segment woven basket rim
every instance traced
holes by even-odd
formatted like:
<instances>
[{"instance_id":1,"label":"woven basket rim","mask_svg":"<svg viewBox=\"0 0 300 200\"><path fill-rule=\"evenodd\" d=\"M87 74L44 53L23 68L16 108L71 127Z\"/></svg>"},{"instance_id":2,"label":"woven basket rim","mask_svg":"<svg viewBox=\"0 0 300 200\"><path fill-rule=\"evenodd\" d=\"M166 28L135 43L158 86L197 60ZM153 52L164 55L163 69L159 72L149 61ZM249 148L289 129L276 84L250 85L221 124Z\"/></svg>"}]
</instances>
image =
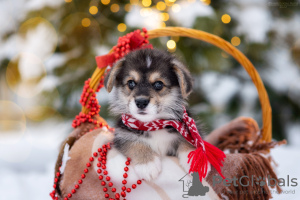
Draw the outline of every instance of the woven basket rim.
<instances>
[{"instance_id":1,"label":"woven basket rim","mask_svg":"<svg viewBox=\"0 0 300 200\"><path fill-rule=\"evenodd\" d=\"M152 39L160 37L167 37L171 36L188 37L207 42L213 45L218 47L223 50L227 53L235 58L244 68L247 72L255 86L257 90L262 110L262 127L261 131L262 137L262 141L270 142L272 139L272 112L270 104L268 95L265 88L260 76L255 68L248 58L240 51L230 43L226 41L218 36L202 31L188 28L180 27L165 27L147 31L148 33L149 39ZM100 81L104 74L106 68L99 68L97 67L93 74L91 78L90 85L91 88L96 89ZM82 106L82 112L87 114L88 109Z\"/></svg>"}]
</instances>

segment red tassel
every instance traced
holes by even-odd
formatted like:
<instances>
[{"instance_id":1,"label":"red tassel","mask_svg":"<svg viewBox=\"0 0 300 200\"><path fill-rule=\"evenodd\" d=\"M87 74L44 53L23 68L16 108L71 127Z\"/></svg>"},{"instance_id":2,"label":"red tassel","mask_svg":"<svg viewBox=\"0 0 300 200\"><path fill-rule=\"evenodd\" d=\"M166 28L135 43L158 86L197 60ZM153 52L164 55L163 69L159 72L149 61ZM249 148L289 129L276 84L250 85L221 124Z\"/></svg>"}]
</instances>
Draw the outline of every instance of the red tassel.
<instances>
[{"instance_id":1,"label":"red tassel","mask_svg":"<svg viewBox=\"0 0 300 200\"><path fill-rule=\"evenodd\" d=\"M208 167L208 163L210 163L218 172L223 179L225 178L222 173L221 171L221 167L223 166L222 162L224 161L225 156L224 152L219 149L211 144L205 141L203 141L205 146L205 152L201 147L189 153L188 158L188 164L191 161L189 173L194 172L198 172L200 180L202 183L202 178L205 178L207 174Z\"/></svg>"}]
</instances>

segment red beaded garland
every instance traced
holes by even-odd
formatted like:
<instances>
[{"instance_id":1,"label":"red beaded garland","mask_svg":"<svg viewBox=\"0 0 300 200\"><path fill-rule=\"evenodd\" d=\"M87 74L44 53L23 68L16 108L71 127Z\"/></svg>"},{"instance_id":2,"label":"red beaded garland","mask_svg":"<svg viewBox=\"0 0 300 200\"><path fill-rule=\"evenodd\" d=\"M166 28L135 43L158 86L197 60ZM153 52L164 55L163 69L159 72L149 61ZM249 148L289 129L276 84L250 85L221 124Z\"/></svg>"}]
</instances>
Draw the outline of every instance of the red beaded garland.
<instances>
[{"instance_id":1,"label":"red beaded garland","mask_svg":"<svg viewBox=\"0 0 300 200\"><path fill-rule=\"evenodd\" d=\"M95 125L95 127L89 130L91 131L95 129L104 127L104 126L113 131L114 129L94 119L96 115L98 115L100 111L100 106L98 101L96 97L96 93L104 86L104 77L106 74L102 76L98 85L96 91L90 88L90 83L91 79L86 80L83 89L81 97L79 103L89 109L88 114L80 112L75 118L72 123L73 128L75 128L86 122L91 123ZM89 162L93 162L98 156L97 171L99 175L99 180L101 180L101 185L104 186L106 185L106 181L110 181L111 179L106 169L107 152L111 147L109 143L102 146L102 148L98 148L97 152L94 152L86 164L87 168L83 169L85 174L81 174L81 179L78 180L78 182L67 196L62 199L67 200L72 199L72 197L80 187L78 184L82 184L84 179L90 170L87 169L93 165ZM133 32L119 38L117 45L113 47L114 53L115 58L119 58L124 56L132 50L130 44L130 37L134 34ZM123 198L126 197L126 192L130 194L131 189L124 186L128 183L125 179L129 176L126 172L128 172L131 159L127 157L125 164L122 184L124 185L121 192L115 194L115 199L120 199L120 193ZM49 194L53 200L58 200L58 195L55 191L58 182L61 175L60 172L57 172L55 177L53 186L54 190ZM140 47L144 45L149 43L148 39L147 31L144 27L142 30L144 33L144 40L140 46ZM107 186L111 187L114 185L113 182L109 182ZM117 192L117 188L113 188L110 190L114 193ZM109 199L109 194L105 192L104 197ZM105 186L102 191L106 192L109 190ZM132 189L136 189L137 185L133 183ZM136 184L140 184L143 182L139 179ZM140 33L140 30L136 30L135 33ZM105 72L108 73L109 69ZM112 197L110 200L114 200ZM122 200L126 200L125 198Z\"/></svg>"},{"instance_id":2,"label":"red beaded garland","mask_svg":"<svg viewBox=\"0 0 300 200\"><path fill-rule=\"evenodd\" d=\"M121 198L122 195L122 197L126 197L126 193L130 193L131 192L131 188L127 188L126 186L127 182L126 177L127 179L128 175L126 172L130 169L127 167L130 163L130 158L127 158L126 162L125 163L126 167L124 167L124 175L123 173L124 180L122 180L123 187L122 185L121 190L121 191L122 192L118 193L116 188L111 188L111 192L115 193L115 199L117 200ZM108 171L106 170L101 170L100 167L103 167L103 163L102 165L99 163L103 161L101 158L97 164L97 166L100 168L96 170L99 175L99 180L101 180L101 186L106 186L106 182L111 180L110 176L108 176ZM79 186L77 183L68 195L67 193L67 197L63 198L68 200L71 198L73 193L74 195L79 188ZM55 193L54 189L50 194L53 200L59 199L58 198ZM108 188L104 187L103 190L105 192L104 197L109 199L109 195L107 192L108 192ZM84 179L87 175L83 174L81 175L81 179L78 180L79 185L83 183L82 179ZM103 151L103 149L109 146L110 147L110 146L109 142L107 145L103 145L103 146L102 150L99 151L100 147L97 151L99 152ZM58 182L58 179L60 175L59 171L57 174L56 172L57 177L55 177L54 182ZM95 154L96 152L92 154L96 157L99 156L100 159L101 157L100 153L99 154ZM112 187L114 184L112 182L109 182L107 186ZM136 189L137 185L133 183L132 188L132 189ZM85 168L84 171L87 174L89 172L88 168ZM141 180L137 180L137 184L141 184L142 182ZM89 163L87 163L87 167L88 166L92 165ZM106 155L107 154L103 155L106 160ZM56 184L54 184L53 187L56 188ZM106 148L109 149L111 149L110 148ZM110 199L114 199L112 198L110 198Z\"/></svg>"}]
</instances>

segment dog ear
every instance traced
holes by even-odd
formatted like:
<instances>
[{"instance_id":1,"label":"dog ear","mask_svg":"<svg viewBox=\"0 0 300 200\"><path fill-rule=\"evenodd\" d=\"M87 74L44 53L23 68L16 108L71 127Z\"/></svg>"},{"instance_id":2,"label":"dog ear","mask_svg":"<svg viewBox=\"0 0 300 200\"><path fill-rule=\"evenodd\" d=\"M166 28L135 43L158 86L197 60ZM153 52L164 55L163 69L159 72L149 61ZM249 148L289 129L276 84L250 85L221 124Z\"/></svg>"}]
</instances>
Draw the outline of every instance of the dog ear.
<instances>
[{"instance_id":1,"label":"dog ear","mask_svg":"<svg viewBox=\"0 0 300 200\"><path fill-rule=\"evenodd\" d=\"M120 59L120 60L116 62L110 71L106 76L104 82L105 87L109 94L111 92L115 83L116 78L118 74L119 73L125 59Z\"/></svg>"},{"instance_id":2,"label":"dog ear","mask_svg":"<svg viewBox=\"0 0 300 200\"><path fill-rule=\"evenodd\" d=\"M176 74L179 84L181 90L182 96L185 99L187 99L189 95L192 91L193 84L192 81L192 77L190 73L186 67L180 62L177 60L175 60L171 63L175 64L173 66L174 71Z\"/></svg>"}]
</instances>

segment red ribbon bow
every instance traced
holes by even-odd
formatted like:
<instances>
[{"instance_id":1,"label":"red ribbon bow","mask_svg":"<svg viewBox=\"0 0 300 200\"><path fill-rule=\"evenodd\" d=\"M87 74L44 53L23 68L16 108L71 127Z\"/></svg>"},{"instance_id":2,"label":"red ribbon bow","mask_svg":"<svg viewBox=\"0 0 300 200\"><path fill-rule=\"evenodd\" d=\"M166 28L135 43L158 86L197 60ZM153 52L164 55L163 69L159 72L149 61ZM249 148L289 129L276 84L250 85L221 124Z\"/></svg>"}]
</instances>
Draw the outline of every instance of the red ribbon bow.
<instances>
[{"instance_id":1,"label":"red ribbon bow","mask_svg":"<svg viewBox=\"0 0 300 200\"><path fill-rule=\"evenodd\" d=\"M102 56L96 56L96 62L98 67L101 68L106 67L110 65L110 66L118 60L123 57L130 52L136 50L144 48L153 48L153 47L149 42L147 39L148 38L147 31L145 28L143 28L144 36L141 35L141 31L137 30L119 38L118 43L117 45L113 47L113 52Z\"/></svg>"},{"instance_id":2,"label":"red ribbon bow","mask_svg":"<svg viewBox=\"0 0 300 200\"><path fill-rule=\"evenodd\" d=\"M198 172L201 183L202 179L206 177L209 163L218 171L222 178L226 178L222 174L221 169L225 156L224 152L219 149L211 144L205 141L203 141L197 129L194 119L188 116L187 112L185 110L182 118L183 122L176 120L166 120L162 119L156 120L149 122L142 122L131 116L132 115L124 114L122 116L122 120L125 125L133 129L145 131L154 131L165 128L167 126L172 126L190 143L198 149L190 152L188 156L188 163L191 162L190 166L189 173L194 172Z\"/></svg>"}]
</instances>

